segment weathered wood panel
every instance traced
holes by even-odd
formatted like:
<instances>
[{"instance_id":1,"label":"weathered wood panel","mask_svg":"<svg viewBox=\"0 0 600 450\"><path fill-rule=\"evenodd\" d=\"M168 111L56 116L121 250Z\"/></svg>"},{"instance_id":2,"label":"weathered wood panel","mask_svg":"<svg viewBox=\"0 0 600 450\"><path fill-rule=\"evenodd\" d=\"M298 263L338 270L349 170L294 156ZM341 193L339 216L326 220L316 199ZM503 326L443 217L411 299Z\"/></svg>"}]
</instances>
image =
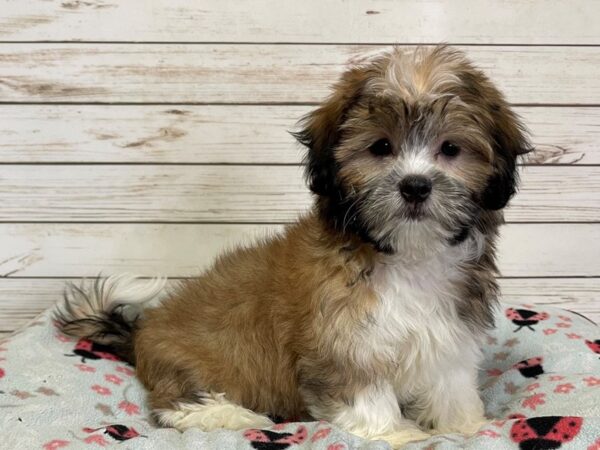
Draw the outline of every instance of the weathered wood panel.
<instances>
[{"instance_id":1,"label":"weathered wood panel","mask_svg":"<svg viewBox=\"0 0 600 450\"><path fill-rule=\"evenodd\" d=\"M287 105L189 105L167 106L145 105L0 105L0 163L56 162L131 163L208 163L292 164L301 162L303 151L287 131L294 129L297 120L314 107ZM516 111L530 128L536 151L525 163L546 164L600 164L600 107L515 107Z\"/></svg>"},{"instance_id":2,"label":"weathered wood panel","mask_svg":"<svg viewBox=\"0 0 600 450\"><path fill-rule=\"evenodd\" d=\"M595 322L600 323L600 278L565 279L557 278L547 278L543 279L500 279L503 301L516 303L520 302L538 305L548 305L572 310L585 315Z\"/></svg>"},{"instance_id":3,"label":"weathered wood panel","mask_svg":"<svg viewBox=\"0 0 600 450\"><path fill-rule=\"evenodd\" d=\"M347 61L358 52L375 49L380 46L336 45L267 45L105 44L2 44L0 48L0 102L128 102L213 103L316 102L328 94L330 84L335 80ZM510 102L524 104L600 104L600 85L597 80L600 63L600 47L496 47L476 46L465 48L470 57L495 80Z\"/></svg>"},{"instance_id":4,"label":"weathered wood panel","mask_svg":"<svg viewBox=\"0 0 600 450\"><path fill-rule=\"evenodd\" d=\"M297 120L311 108L307 106L232 105L168 106L142 105L0 105L0 162L85 162L120 163L124 162L147 163L239 163L293 164L301 162L302 150L287 131L293 128ZM563 108L549 108L549 112ZM600 122L600 108L597 113ZM549 122L556 121L548 117ZM572 152L579 154L579 149Z\"/></svg>"},{"instance_id":5,"label":"weathered wood panel","mask_svg":"<svg viewBox=\"0 0 600 450\"><path fill-rule=\"evenodd\" d=\"M600 220L600 166L600 128L600 35L596 0L530 2L519 0L430 0L421 3L410 0L305 0L300 2L213 0L154 0L143 4L134 0L34 0L26 2L0 0L0 220L17 222L0 224L0 275L20 277L76 277L125 271L180 276L197 274L223 248L280 227L265 224L292 220L310 201L298 167L302 151L285 131L328 93L328 88L353 54L389 43L410 44L444 42L481 45L463 47L506 93L509 99L517 108L531 128L538 152L525 161L524 186L506 215L511 222L571 222ZM600 320L600 278L550 278L600 276L598 257L600 229L597 224L510 224L503 229L499 263L506 277L551 277L502 279L505 300L565 306ZM0 335L21 325L60 297L64 279L0 278ZM71 221L214 222L210 224L96 224ZM144 166L46 165L42 163L140 163ZM257 225L226 224L222 222L253 222Z\"/></svg>"},{"instance_id":6,"label":"weathered wood panel","mask_svg":"<svg viewBox=\"0 0 600 450\"><path fill-rule=\"evenodd\" d=\"M597 300L600 296L600 278L566 279L562 278L544 279L534 279L500 279L504 301L512 303L526 303L538 305L548 305L573 310L585 315L592 320L600 323L600 304ZM81 279L72 278L64 279L34 279L20 278L14 279L6 278L0 280L0 333L14 330L24 325L35 317L42 311L61 300L65 283L70 282L80 283ZM168 287L172 286L177 281L170 281Z\"/></svg>"},{"instance_id":7,"label":"weathered wood panel","mask_svg":"<svg viewBox=\"0 0 600 450\"><path fill-rule=\"evenodd\" d=\"M0 224L0 276L73 277L94 276L101 272L105 273L132 272L144 275L185 276L196 275L200 269L207 266L220 251L241 242L277 230L281 226L219 224ZM577 276L600 276L600 260L597 256L597 243L600 239L600 227L592 224L510 224L502 227L499 251L500 267L504 276L512 277Z\"/></svg>"},{"instance_id":8,"label":"weathered wood panel","mask_svg":"<svg viewBox=\"0 0 600 450\"><path fill-rule=\"evenodd\" d=\"M79 221L172 222L287 222L293 220L311 204L311 198L302 176L302 166L257 166L121 165L117 166L93 165L0 165L0 221L18 221L75 222ZM600 221L600 166L527 166L522 169L522 187L506 212L507 222L579 221Z\"/></svg>"},{"instance_id":9,"label":"weathered wood panel","mask_svg":"<svg viewBox=\"0 0 600 450\"><path fill-rule=\"evenodd\" d=\"M368 2L357 0L306 0L300 1L256 0L249 2L230 0L154 0L150 2L106 0L46 0L28 1L2 0L0 4L0 40L182 41L291 42L365 42L412 43L429 42L567 44L598 44L597 4L592 0L548 0L541 2L514 0L456 0L452 1L372 0Z\"/></svg>"}]
</instances>

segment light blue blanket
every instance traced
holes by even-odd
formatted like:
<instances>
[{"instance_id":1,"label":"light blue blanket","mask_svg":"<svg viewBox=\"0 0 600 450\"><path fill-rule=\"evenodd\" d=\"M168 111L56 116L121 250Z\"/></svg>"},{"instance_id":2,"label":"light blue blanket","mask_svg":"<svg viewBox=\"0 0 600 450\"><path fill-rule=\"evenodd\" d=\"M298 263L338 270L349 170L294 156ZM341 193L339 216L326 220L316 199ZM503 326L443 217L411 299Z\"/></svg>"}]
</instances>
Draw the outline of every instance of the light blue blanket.
<instances>
[{"instance_id":1,"label":"light blue blanket","mask_svg":"<svg viewBox=\"0 0 600 450\"><path fill-rule=\"evenodd\" d=\"M309 448L327 450L388 448L386 443L364 441L323 422L278 424L269 430L223 431L208 433L193 429L182 433L172 429L158 429L149 421L144 389L136 379L133 369L101 348L96 348L86 341L75 341L60 334L54 326L49 310L26 328L0 344L0 449L89 449L112 446L122 449L216 449L298 450ZM488 416L493 420L474 436L467 438L457 435L434 436L427 441L408 445L408 449L555 449L600 450L600 328L577 314L557 309L527 305L512 306L504 305L498 313L496 330L490 335L484 348L486 357L481 372L481 389Z\"/></svg>"}]
</instances>

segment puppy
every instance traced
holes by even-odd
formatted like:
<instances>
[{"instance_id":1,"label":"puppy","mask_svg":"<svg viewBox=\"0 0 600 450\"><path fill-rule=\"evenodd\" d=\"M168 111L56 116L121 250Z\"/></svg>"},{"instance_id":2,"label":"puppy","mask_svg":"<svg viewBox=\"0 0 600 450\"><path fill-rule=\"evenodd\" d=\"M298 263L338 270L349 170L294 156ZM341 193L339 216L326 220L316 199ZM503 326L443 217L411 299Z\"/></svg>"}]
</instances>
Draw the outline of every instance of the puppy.
<instances>
[{"instance_id":1,"label":"puppy","mask_svg":"<svg viewBox=\"0 0 600 450\"><path fill-rule=\"evenodd\" d=\"M481 338L492 326L498 288L495 279L495 242L504 207L517 189L516 158L530 149L523 126L494 85L457 50L444 46L405 51L395 48L356 60L333 88L331 96L303 119L296 139L307 147L306 176L315 198L313 209L278 235L221 255L211 268L197 278L184 281L157 306L145 309L142 317L132 318L127 310L141 310L144 303L161 291L161 285L119 276L100 281L89 292L72 286L59 320L65 333L113 347L117 354L136 366L137 375L146 387L156 423L181 430L196 427L206 431L271 426L269 416L325 420L364 438L386 440L395 447L442 432L474 433L484 420L484 409L477 390L477 367L481 357Z\"/></svg>"}]
</instances>

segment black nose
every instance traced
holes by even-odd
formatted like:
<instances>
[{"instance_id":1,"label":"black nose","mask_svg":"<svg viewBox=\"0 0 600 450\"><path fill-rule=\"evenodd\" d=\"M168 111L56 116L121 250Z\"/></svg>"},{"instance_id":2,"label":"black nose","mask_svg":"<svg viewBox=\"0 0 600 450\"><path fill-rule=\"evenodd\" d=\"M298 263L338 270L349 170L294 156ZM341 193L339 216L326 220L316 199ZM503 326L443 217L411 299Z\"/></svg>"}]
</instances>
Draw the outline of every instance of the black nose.
<instances>
[{"instance_id":1,"label":"black nose","mask_svg":"<svg viewBox=\"0 0 600 450\"><path fill-rule=\"evenodd\" d=\"M428 178L418 175L408 175L400 182L400 191L403 198L407 201L413 203L417 203L425 201L431 192L432 184Z\"/></svg>"}]
</instances>

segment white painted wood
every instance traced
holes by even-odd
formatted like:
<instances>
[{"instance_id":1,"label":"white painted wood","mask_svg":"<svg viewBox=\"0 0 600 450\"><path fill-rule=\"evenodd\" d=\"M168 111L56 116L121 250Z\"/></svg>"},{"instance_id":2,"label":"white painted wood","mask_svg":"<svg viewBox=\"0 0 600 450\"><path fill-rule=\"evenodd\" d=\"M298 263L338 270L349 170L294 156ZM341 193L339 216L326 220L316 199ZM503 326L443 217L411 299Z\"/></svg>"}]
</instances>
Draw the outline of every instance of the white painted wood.
<instances>
[{"instance_id":1,"label":"white painted wood","mask_svg":"<svg viewBox=\"0 0 600 450\"><path fill-rule=\"evenodd\" d=\"M299 163L303 152L288 132L293 128L297 120L311 108L306 106L233 105L169 106L141 105L0 105L0 162L91 162L200 163Z\"/></svg>"},{"instance_id":2,"label":"white painted wood","mask_svg":"<svg viewBox=\"0 0 600 450\"><path fill-rule=\"evenodd\" d=\"M566 279L562 278L548 279L499 279L503 301L513 303L527 303L535 305L547 305L574 310L585 315L592 320L600 322L600 304L597 300L600 296L600 278ZM74 278L47 279L5 278L0 280L0 333L14 330L24 325L35 317L41 312L61 300L66 282L80 283L82 279ZM168 288L175 284L177 280L170 280Z\"/></svg>"},{"instance_id":3,"label":"white painted wood","mask_svg":"<svg viewBox=\"0 0 600 450\"><path fill-rule=\"evenodd\" d=\"M300 167L223 166L11 166L0 166L0 220L57 221L185 221L276 222L293 220L299 212L304 211L310 202L310 195L303 182Z\"/></svg>"},{"instance_id":4,"label":"white painted wood","mask_svg":"<svg viewBox=\"0 0 600 450\"><path fill-rule=\"evenodd\" d=\"M600 241L600 227L596 224L515 224L502 227L500 231L500 244L498 250L499 267L503 276L514 277L571 276L597 276L600 268L600 260L598 256L598 245Z\"/></svg>"},{"instance_id":5,"label":"white painted wood","mask_svg":"<svg viewBox=\"0 0 600 450\"><path fill-rule=\"evenodd\" d=\"M500 283L503 301L515 303L527 303L535 305L546 305L568 309L583 314L595 322L600 323L600 278L590 278L572 279L552 278L534 279L500 279Z\"/></svg>"},{"instance_id":6,"label":"white painted wood","mask_svg":"<svg viewBox=\"0 0 600 450\"><path fill-rule=\"evenodd\" d=\"M263 236L271 230L278 230L280 226L254 225L229 225L223 224L195 225L123 224L0 224L0 276L53 276L66 277L94 276L100 273L132 272L145 275L184 276L196 275L203 268L207 267L218 253L236 244L246 242L257 236Z\"/></svg>"},{"instance_id":7,"label":"white painted wood","mask_svg":"<svg viewBox=\"0 0 600 450\"><path fill-rule=\"evenodd\" d=\"M598 4L593 0L546 0L542 1L504 0L431 0L425 1L403 0L326 0L259 0L247 1L225 0L156 0L143 2L132 0L35 0L27 1L3 0L0 4L0 40L178 41L295 42L363 42L413 43L428 42L564 44L598 44Z\"/></svg>"},{"instance_id":8,"label":"white painted wood","mask_svg":"<svg viewBox=\"0 0 600 450\"><path fill-rule=\"evenodd\" d=\"M127 271L145 275L186 276L196 275L201 268L206 267L218 253L229 247L280 228L279 226L257 225L208 224L0 224L0 276L76 277ZM600 276L600 271L597 244L600 240L600 227L593 224L510 224L502 227L499 251L499 263L503 276L513 277L576 276Z\"/></svg>"},{"instance_id":9,"label":"white painted wood","mask_svg":"<svg viewBox=\"0 0 600 450\"><path fill-rule=\"evenodd\" d=\"M598 1L446 0L305 0L301 1L169 0L138 1L132 0L0 0L0 220L17 222L0 224L0 275L28 277L76 277L124 271L177 276L195 275L222 249L281 226L225 224L219 222L285 222L293 219L310 201L298 168L302 151L288 134L298 117L313 107L289 103L315 104L324 97L347 61L356 53L377 48L383 43L434 43L485 44L463 47L506 93L516 107L530 126L538 151L525 162L523 188L508 211L508 221L525 223L504 226L499 250L501 271L508 277L600 277L600 226L596 223L557 223L600 221L600 82L600 34ZM599 278L510 278L501 280L505 300L564 306L600 319ZM0 279L0 336L22 324L58 298L64 279ZM74 221L215 222L211 224L68 223ZM151 163L157 165L47 165L41 163ZM91 105L86 103L132 103L136 105Z\"/></svg>"},{"instance_id":10,"label":"white painted wood","mask_svg":"<svg viewBox=\"0 0 600 450\"><path fill-rule=\"evenodd\" d=\"M59 279L0 279L0 333L12 331L24 326L41 312L61 300L64 287L67 280Z\"/></svg>"},{"instance_id":11,"label":"white painted wood","mask_svg":"<svg viewBox=\"0 0 600 450\"><path fill-rule=\"evenodd\" d=\"M0 48L0 102L165 102L178 103L201 102L215 103L312 102L321 100L329 92L329 88L351 56L380 47L361 45L223 45L145 44L2 44ZM513 103L546 104L600 104L600 84L597 79L600 62L600 47L501 47L476 46L464 48L477 65L490 75Z\"/></svg>"},{"instance_id":12,"label":"white painted wood","mask_svg":"<svg viewBox=\"0 0 600 450\"><path fill-rule=\"evenodd\" d=\"M298 119L311 110L314 106L275 105L184 105L172 106L138 105L0 105L0 162L82 162L205 163L293 164L301 161L303 151L287 131L294 129ZM530 128L536 152L524 161L539 164L600 164L600 107L515 107L516 111Z\"/></svg>"},{"instance_id":13,"label":"white painted wood","mask_svg":"<svg viewBox=\"0 0 600 450\"><path fill-rule=\"evenodd\" d=\"M0 221L66 221L187 222L287 222L293 220L308 208L312 201L299 166L230 166L148 165L144 166L66 165L0 165ZM522 169L522 188L505 213L508 222L581 221L600 221L600 166L527 166Z\"/></svg>"},{"instance_id":14,"label":"white painted wood","mask_svg":"<svg viewBox=\"0 0 600 450\"><path fill-rule=\"evenodd\" d=\"M549 108L537 107L518 107L514 110L519 114L530 131L532 141L536 150L526 158L525 162L540 164L600 164L600 108L593 108L569 107L563 108L553 107Z\"/></svg>"},{"instance_id":15,"label":"white painted wood","mask_svg":"<svg viewBox=\"0 0 600 450\"><path fill-rule=\"evenodd\" d=\"M506 221L535 222L554 221L577 222L575 221L590 222L600 220L600 167L596 166L577 167L537 166L529 166L521 168L521 186L519 192L510 203L506 211Z\"/></svg>"}]
</instances>

